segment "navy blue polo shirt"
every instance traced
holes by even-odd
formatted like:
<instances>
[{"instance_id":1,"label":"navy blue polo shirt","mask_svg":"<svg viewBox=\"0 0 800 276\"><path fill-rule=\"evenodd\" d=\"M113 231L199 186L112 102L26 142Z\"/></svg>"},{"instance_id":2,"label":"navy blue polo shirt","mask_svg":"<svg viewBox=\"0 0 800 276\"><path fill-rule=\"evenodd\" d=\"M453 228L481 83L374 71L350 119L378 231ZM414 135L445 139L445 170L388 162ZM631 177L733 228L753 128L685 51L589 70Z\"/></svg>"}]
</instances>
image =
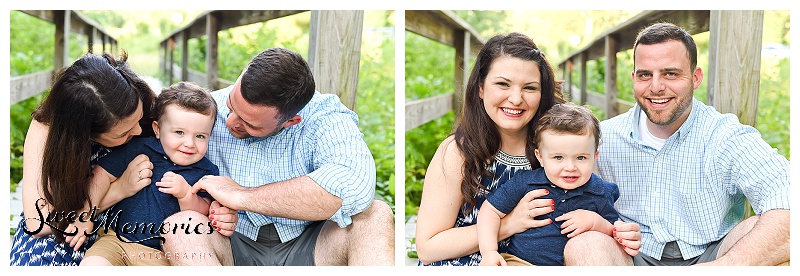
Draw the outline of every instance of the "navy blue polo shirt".
<instances>
[{"instance_id":1,"label":"navy blue polo shirt","mask_svg":"<svg viewBox=\"0 0 800 276\"><path fill-rule=\"evenodd\" d=\"M555 210L548 214L536 217L537 220L552 219L553 223L537 228L532 228L514 235L510 238L508 252L535 265L545 266L564 265L563 256L563 251L568 239L566 234L561 234L561 225L563 221L557 222L555 218L574 210L581 209L595 212L613 224L620 217L614 207L614 202L619 198L619 190L616 184L604 181L593 173L587 183L575 189L566 191L552 184L547 178L543 168L530 171L519 171L503 185L487 196L487 200L499 211L506 214L510 213L527 192L538 189L547 189L551 193L540 198L555 200Z\"/></svg>"},{"instance_id":2,"label":"navy blue polo shirt","mask_svg":"<svg viewBox=\"0 0 800 276\"><path fill-rule=\"evenodd\" d=\"M204 175L219 175L219 168L205 157L190 166L182 166L174 164L167 156L159 140L154 137L135 137L130 142L116 148L103 158L98 161L98 165L102 167L111 174L118 178L122 175L129 163L139 154L146 154L154 165L151 185L147 186L132 196L122 200L109 210L109 226L121 236L127 239L156 249L161 250L161 242L153 237L160 236L159 231L161 224L167 217L180 211L179 203L173 195L160 192L155 184L160 181L166 172L171 171L182 176L192 186ZM199 193L200 196L211 198L208 193ZM189 223L194 227L195 223Z\"/></svg>"}]
</instances>

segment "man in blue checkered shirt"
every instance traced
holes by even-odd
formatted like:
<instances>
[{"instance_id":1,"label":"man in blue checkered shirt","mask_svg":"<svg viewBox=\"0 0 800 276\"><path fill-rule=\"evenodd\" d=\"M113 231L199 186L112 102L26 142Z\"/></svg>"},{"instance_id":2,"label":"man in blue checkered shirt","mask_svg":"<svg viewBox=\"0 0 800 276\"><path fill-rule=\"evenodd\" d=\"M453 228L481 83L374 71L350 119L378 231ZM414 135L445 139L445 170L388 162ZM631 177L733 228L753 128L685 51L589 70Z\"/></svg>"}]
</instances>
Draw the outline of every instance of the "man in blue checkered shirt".
<instances>
[{"instance_id":1,"label":"man in blue checkered shirt","mask_svg":"<svg viewBox=\"0 0 800 276\"><path fill-rule=\"evenodd\" d=\"M164 249L173 265L394 265L394 226L392 210L384 201L374 200L376 171L373 158L357 126L358 118L355 113L345 107L336 95L316 92L313 76L307 64L299 54L280 48L270 48L255 56L232 86L211 93L218 104L218 118L211 135L207 157L220 167L220 176L206 176L192 187L195 192L205 190L220 203L212 205L208 218L196 212L181 212L167 219L176 224L187 223L191 226L207 222L212 231L186 234L181 232L165 234Z\"/></svg>"},{"instance_id":2,"label":"man in blue checkered shirt","mask_svg":"<svg viewBox=\"0 0 800 276\"><path fill-rule=\"evenodd\" d=\"M619 184L620 196L615 205L623 221L615 224L614 238L598 233L590 233L572 238L565 250L566 264L707 265L771 265L784 264L789 261L789 208L789 162L766 143L755 128L740 124L736 116L721 113L693 98L693 92L701 83L704 74L697 66L697 51L693 38L684 30L670 23L657 23L641 31L634 44L634 69L632 76L636 106L625 113L601 123L602 142L599 149L598 168L603 180ZM756 215L743 220L745 212L745 199L751 203Z\"/></svg>"}]
</instances>

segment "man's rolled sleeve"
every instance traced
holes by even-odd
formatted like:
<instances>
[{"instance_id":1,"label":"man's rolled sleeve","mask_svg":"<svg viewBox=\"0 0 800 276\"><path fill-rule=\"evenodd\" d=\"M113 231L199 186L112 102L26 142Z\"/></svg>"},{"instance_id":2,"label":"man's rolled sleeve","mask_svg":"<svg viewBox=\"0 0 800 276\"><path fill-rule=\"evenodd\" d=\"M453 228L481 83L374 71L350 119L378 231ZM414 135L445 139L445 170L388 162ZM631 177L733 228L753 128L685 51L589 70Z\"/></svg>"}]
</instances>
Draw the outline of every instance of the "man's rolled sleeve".
<instances>
[{"instance_id":1,"label":"man's rolled sleeve","mask_svg":"<svg viewBox=\"0 0 800 276\"><path fill-rule=\"evenodd\" d=\"M325 123L313 127L316 142L313 146L314 150L313 155L315 170L307 175L324 189L330 193L342 199L342 205L333 215L330 219L335 222L341 227L345 227L352 222L351 217L369 207L374 197L376 181L376 172L374 160L357 126L354 113L333 113L326 116Z\"/></svg>"},{"instance_id":2,"label":"man's rolled sleeve","mask_svg":"<svg viewBox=\"0 0 800 276\"><path fill-rule=\"evenodd\" d=\"M790 209L789 176L789 161L768 144L762 140L758 132L751 132L739 136L730 143L736 144L737 160L734 170L740 172L736 178L737 187L742 190L753 207L755 213L760 214L775 209Z\"/></svg>"}]
</instances>

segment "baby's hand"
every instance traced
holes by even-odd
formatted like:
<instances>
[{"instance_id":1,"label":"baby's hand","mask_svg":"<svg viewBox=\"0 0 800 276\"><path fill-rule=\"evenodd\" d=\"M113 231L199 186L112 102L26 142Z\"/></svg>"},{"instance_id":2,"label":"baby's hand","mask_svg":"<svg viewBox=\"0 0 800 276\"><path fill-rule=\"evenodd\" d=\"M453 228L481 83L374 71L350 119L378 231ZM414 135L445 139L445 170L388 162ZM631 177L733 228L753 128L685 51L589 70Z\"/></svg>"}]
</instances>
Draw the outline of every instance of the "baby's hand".
<instances>
[{"instance_id":1,"label":"baby's hand","mask_svg":"<svg viewBox=\"0 0 800 276\"><path fill-rule=\"evenodd\" d=\"M556 221L564 221L561 226L562 229L561 234L567 234L568 239L590 230L595 230L603 232L600 227L603 222L607 223L609 227L611 224L604 219L598 214L594 212L580 209L578 209L567 213L556 218Z\"/></svg>"},{"instance_id":2,"label":"baby's hand","mask_svg":"<svg viewBox=\"0 0 800 276\"><path fill-rule=\"evenodd\" d=\"M65 236L65 241L72 248L76 251L80 249L80 248L88 239L87 235L91 234L93 230L93 222L89 221L84 221L77 220L74 222L69 224L65 230L65 232L70 233L75 233L75 235Z\"/></svg>"},{"instance_id":3,"label":"baby's hand","mask_svg":"<svg viewBox=\"0 0 800 276\"><path fill-rule=\"evenodd\" d=\"M177 199L181 199L191 193L191 187L183 177L170 171L165 173L160 182L156 182L156 186L159 186L159 191L165 193L170 194L177 198Z\"/></svg>"},{"instance_id":4,"label":"baby's hand","mask_svg":"<svg viewBox=\"0 0 800 276\"><path fill-rule=\"evenodd\" d=\"M482 253L482 259L480 263L480 266L506 266L507 264L503 257L500 255L498 251L492 251L490 252Z\"/></svg>"}]
</instances>

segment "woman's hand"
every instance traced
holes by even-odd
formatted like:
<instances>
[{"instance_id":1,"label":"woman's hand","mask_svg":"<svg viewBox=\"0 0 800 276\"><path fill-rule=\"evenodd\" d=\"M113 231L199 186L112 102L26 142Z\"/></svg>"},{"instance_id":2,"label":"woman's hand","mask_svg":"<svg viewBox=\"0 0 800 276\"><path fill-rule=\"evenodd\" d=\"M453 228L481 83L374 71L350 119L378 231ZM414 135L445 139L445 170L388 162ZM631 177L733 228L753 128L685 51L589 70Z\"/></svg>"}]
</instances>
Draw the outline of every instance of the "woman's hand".
<instances>
[{"instance_id":1,"label":"woman's hand","mask_svg":"<svg viewBox=\"0 0 800 276\"><path fill-rule=\"evenodd\" d=\"M122 198L130 197L151 183L151 178L153 175L153 164L146 155L140 154L129 163L123 174L115 183L126 184L118 191L122 192ZM119 179L124 181L119 182Z\"/></svg>"},{"instance_id":2,"label":"woman's hand","mask_svg":"<svg viewBox=\"0 0 800 276\"><path fill-rule=\"evenodd\" d=\"M633 256L638 255L641 244L641 233L640 226L635 223L627 223L619 220L614 223L614 226L612 236L623 248L623 249L628 255Z\"/></svg>"},{"instance_id":3,"label":"woman's hand","mask_svg":"<svg viewBox=\"0 0 800 276\"><path fill-rule=\"evenodd\" d=\"M504 239L514 234L522 232L528 229L540 227L552 223L551 219L544 219L540 220L534 219L538 216L550 213L554 210L554 201L551 199L536 199L550 193L547 189L538 189L529 192L521 199L515 208L502 219L501 229L506 229L506 231L501 231L501 239Z\"/></svg>"},{"instance_id":4,"label":"woman's hand","mask_svg":"<svg viewBox=\"0 0 800 276\"><path fill-rule=\"evenodd\" d=\"M237 211L223 206L217 201L213 201L210 206L209 211L209 220L211 220L212 225L218 232L224 236L229 237L234 233L238 219L238 215Z\"/></svg>"}]
</instances>

